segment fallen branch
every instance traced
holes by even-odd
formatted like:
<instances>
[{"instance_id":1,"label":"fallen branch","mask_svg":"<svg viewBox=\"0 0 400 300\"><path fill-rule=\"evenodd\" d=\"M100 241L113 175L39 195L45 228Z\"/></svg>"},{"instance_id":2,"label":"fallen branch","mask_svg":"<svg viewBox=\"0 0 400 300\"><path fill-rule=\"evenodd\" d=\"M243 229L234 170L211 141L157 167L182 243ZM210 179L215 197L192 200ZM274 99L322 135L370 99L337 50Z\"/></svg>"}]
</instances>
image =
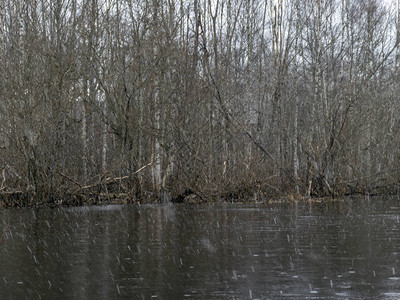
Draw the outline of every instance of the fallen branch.
<instances>
[{"instance_id":1,"label":"fallen branch","mask_svg":"<svg viewBox=\"0 0 400 300\"><path fill-rule=\"evenodd\" d=\"M83 186L68 176L62 173L63 172L58 172L61 176L67 179L73 183L77 185L81 188Z\"/></svg>"},{"instance_id":2,"label":"fallen branch","mask_svg":"<svg viewBox=\"0 0 400 300\"><path fill-rule=\"evenodd\" d=\"M234 125L235 122L239 127L248 137L253 143L259 149L270 158L274 165L278 165L273 155L262 145L260 141L254 137L248 129L236 118L234 114L227 109L222 98L219 88L214 78L210 72L209 71L209 76L211 80L211 82L214 87L216 91L216 98L224 115L227 122L233 125Z\"/></svg>"},{"instance_id":3,"label":"fallen branch","mask_svg":"<svg viewBox=\"0 0 400 300\"><path fill-rule=\"evenodd\" d=\"M99 182L92 184L84 186L78 185L81 187L74 192L77 193L84 190L97 187L100 185L113 183L119 181L123 181L121 180L127 179L131 176L136 174L143 170L149 166L153 164L153 162L150 162L129 175L120 177L116 177L112 178L109 177L104 180L105 181L102 180Z\"/></svg>"}]
</instances>

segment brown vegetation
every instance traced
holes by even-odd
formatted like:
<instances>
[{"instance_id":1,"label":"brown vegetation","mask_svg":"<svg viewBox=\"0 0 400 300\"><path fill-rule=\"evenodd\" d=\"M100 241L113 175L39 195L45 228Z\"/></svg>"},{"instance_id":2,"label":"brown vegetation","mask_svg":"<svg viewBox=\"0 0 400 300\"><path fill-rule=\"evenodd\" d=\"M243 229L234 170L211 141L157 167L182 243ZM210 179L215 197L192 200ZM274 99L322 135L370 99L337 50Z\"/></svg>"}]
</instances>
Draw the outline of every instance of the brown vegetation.
<instances>
[{"instance_id":1,"label":"brown vegetation","mask_svg":"<svg viewBox=\"0 0 400 300\"><path fill-rule=\"evenodd\" d=\"M358 193L397 192L400 178L399 91L399 8L378 0L354 1L279 0L275 1L219 0L170 1L166 0L38 0L34 1L0 1L0 201L3 206L28 205L39 203L73 203L108 201L136 202L173 201L208 201L212 199L253 199L290 194L321 197Z\"/></svg>"}]
</instances>

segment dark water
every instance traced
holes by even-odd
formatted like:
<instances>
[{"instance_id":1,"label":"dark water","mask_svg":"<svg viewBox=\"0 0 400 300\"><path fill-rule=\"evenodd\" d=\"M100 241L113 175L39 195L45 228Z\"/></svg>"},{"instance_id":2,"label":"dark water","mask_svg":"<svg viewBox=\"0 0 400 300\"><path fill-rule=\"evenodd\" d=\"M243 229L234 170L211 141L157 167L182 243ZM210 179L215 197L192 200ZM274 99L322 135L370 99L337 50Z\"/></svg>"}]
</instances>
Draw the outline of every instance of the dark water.
<instances>
[{"instance_id":1,"label":"dark water","mask_svg":"<svg viewBox=\"0 0 400 300\"><path fill-rule=\"evenodd\" d=\"M384 199L346 200L322 204L275 205L247 206L233 204L206 206L114 206L50 209L0 210L0 233L5 230L0 246L0 299L56 299L63 298L86 299L267 299L285 298L290 299L400 299L400 200L392 197Z\"/></svg>"}]
</instances>

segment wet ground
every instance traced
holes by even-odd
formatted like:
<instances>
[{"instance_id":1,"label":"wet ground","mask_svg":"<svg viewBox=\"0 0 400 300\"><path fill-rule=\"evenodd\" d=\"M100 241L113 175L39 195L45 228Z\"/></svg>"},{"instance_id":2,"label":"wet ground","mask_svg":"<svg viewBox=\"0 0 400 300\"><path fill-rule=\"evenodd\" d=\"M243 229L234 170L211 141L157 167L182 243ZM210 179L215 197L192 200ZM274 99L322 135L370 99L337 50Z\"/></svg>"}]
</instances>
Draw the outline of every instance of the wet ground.
<instances>
[{"instance_id":1,"label":"wet ground","mask_svg":"<svg viewBox=\"0 0 400 300\"><path fill-rule=\"evenodd\" d=\"M98 206L73 208L4 210L0 212L0 299L57 299L61 298L88 299L274 299L400 299L400 201L398 197L383 198L349 199L318 203L245 205L241 204L187 205Z\"/></svg>"}]
</instances>

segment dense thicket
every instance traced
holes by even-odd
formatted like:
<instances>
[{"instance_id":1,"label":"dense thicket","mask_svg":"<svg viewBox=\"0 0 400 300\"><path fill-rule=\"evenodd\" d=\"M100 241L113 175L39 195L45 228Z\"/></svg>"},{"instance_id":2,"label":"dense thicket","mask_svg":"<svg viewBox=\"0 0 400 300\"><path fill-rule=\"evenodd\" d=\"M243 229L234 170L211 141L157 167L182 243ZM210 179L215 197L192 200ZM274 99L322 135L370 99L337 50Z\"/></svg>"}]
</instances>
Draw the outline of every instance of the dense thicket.
<instances>
[{"instance_id":1,"label":"dense thicket","mask_svg":"<svg viewBox=\"0 0 400 300\"><path fill-rule=\"evenodd\" d=\"M0 180L2 193L29 192L49 200L85 192L108 196L113 193L124 193L131 199L166 200L193 192L204 198L296 193L316 196L358 192L397 191L400 175L399 94L399 25L398 6L378 0L193 0L189 1L155 0L0 0Z\"/></svg>"}]
</instances>

